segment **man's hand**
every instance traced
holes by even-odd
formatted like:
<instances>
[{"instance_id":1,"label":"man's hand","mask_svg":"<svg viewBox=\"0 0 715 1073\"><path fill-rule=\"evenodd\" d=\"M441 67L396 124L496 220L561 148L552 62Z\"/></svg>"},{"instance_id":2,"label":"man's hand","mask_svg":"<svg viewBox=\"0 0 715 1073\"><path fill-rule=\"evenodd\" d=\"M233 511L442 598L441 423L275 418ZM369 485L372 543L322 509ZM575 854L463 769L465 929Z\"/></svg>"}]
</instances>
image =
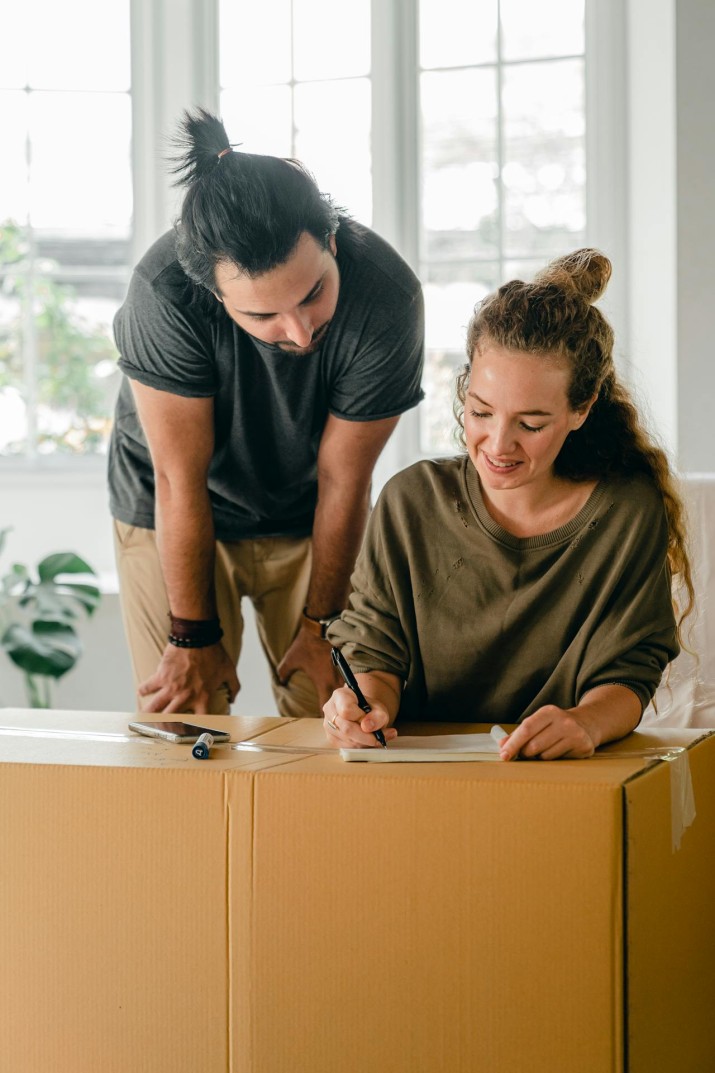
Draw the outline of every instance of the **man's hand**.
<instances>
[{"instance_id":1,"label":"man's hand","mask_svg":"<svg viewBox=\"0 0 715 1073\"><path fill-rule=\"evenodd\" d=\"M312 680L318 694L320 708L327 702L340 680L331 660L331 648L328 642L301 627L277 668L277 675L281 685L288 685L290 677L297 671L302 671Z\"/></svg>"},{"instance_id":2,"label":"man's hand","mask_svg":"<svg viewBox=\"0 0 715 1073\"><path fill-rule=\"evenodd\" d=\"M218 691L225 691L229 706L239 692L240 684L234 666L221 643L201 648L181 648L168 643L155 673L138 687L139 697L152 697L143 710L148 712L212 714L209 706L212 695Z\"/></svg>"}]
</instances>

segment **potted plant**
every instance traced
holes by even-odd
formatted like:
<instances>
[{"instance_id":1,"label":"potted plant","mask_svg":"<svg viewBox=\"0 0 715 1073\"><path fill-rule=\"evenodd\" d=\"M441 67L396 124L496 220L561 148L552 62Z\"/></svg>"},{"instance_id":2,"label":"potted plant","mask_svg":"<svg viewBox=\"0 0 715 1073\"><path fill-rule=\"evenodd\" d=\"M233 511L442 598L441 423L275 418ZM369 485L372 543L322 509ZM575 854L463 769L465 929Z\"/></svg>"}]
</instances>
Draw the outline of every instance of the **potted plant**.
<instances>
[{"instance_id":1,"label":"potted plant","mask_svg":"<svg viewBox=\"0 0 715 1073\"><path fill-rule=\"evenodd\" d=\"M0 646L23 674L29 703L32 708L51 708L51 682L61 677L74 667L84 648L74 626L82 613L91 616L101 601L100 589L91 579L96 578L95 571L74 552L58 552L43 558L33 575L26 565L15 563L0 578ZM1 529L0 534L0 555L3 550L9 529Z\"/></svg>"}]
</instances>

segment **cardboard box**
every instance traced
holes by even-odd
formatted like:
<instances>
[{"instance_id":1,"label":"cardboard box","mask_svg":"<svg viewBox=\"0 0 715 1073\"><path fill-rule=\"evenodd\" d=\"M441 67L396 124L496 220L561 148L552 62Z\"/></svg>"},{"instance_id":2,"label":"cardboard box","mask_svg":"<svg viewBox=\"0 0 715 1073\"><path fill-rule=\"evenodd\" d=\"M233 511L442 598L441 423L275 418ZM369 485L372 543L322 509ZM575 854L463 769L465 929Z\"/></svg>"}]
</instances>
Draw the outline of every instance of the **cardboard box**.
<instances>
[{"instance_id":1,"label":"cardboard box","mask_svg":"<svg viewBox=\"0 0 715 1073\"><path fill-rule=\"evenodd\" d=\"M0 953L0 1070L10 1073L289 1073L704 1073L715 1068L715 867L715 732L643 730L588 762L349 765L328 749L318 721L213 717L205 721L255 743L256 749L215 747L208 761L195 761L189 747L136 738L127 731L128 714L0 711ZM688 812L687 772L694 791L695 817Z\"/></svg>"}]
</instances>

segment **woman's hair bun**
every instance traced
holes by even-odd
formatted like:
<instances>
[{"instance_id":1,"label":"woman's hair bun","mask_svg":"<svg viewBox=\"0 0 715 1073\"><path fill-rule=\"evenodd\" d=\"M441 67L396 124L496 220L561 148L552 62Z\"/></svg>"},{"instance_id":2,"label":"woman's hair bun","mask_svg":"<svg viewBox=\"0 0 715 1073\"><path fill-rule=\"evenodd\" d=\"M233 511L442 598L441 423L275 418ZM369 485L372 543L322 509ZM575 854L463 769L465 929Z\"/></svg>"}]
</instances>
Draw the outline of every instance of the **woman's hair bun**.
<instances>
[{"instance_id":1,"label":"woman's hair bun","mask_svg":"<svg viewBox=\"0 0 715 1073\"><path fill-rule=\"evenodd\" d=\"M602 253L596 249L582 248L553 261L535 277L534 283L554 284L568 291L574 292L591 304L597 301L603 293L610 278L612 269L610 260Z\"/></svg>"}]
</instances>

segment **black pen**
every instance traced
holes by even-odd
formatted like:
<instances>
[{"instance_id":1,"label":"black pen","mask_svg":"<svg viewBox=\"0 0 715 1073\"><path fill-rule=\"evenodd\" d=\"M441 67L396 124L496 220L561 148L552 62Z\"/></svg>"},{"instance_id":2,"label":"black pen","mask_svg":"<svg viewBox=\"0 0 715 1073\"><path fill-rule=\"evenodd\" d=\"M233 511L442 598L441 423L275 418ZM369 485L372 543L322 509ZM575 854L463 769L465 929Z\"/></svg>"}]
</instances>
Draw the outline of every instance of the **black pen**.
<instances>
[{"instance_id":1,"label":"black pen","mask_svg":"<svg viewBox=\"0 0 715 1073\"><path fill-rule=\"evenodd\" d=\"M349 689L354 693L359 708L366 714L372 710L365 698L349 665L339 649L332 647L331 654L333 663L337 667ZM387 748L387 743L382 730L377 730L373 732L375 737L383 748Z\"/></svg>"}]
</instances>

